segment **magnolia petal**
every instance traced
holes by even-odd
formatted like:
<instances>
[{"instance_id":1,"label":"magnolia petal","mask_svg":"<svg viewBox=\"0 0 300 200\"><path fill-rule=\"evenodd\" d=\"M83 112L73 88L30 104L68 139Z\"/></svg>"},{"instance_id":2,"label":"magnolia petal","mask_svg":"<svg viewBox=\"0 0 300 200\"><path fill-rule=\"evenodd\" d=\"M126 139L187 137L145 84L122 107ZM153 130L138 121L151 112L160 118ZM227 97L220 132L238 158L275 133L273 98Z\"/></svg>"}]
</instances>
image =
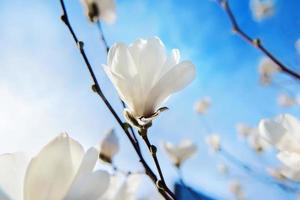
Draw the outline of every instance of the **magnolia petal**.
<instances>
[{"instance_id":1,"label":"magnolia petal","mask_svg":"<svg viewBox=\"0 0 300 200\"><path fill-rule=\"evenodd\" d=\"M142 58L141 59L141 54L145 47L147 43L147 41L143 39L139 39L137 40L130 45L129 46L128 48L131 54L132 58L133 58L136 65L137 67L140 63L140 61ZM139 71L139 68L136 69Z\"/></svg>"},{"instance_id":2,"label":"magnolia petal","mask_svg":"<svg viewBox=\"0 0 300 200\"><path fill-rule=\"evenodd\" d=\"M192 141L185 139L187 140L183 140L177 145L173 145L173 144L168 142L164 143L164 145L165 149L169 156L169 157L173 163L174 164L179 167L182 163L183 162L195 154L197 150L197 146L192 143Z\"/></svg>"},{"instance_id":3,"label":"magnolia petal","mask_svg":"<svg viewBox=\"0 0 300 200\"><path fill-rule=\"evenodd\" d=\"M179 49L172 49L171 55L169 56L164 64L164 66L161 71L160 73L162 77L166 72L167 72L174 66L178 64L180 60L180 53Z\"/></svg>"},{"instance_id":4,"label":"magnolia petal","mask_svg":"<svg viewBox=\"0 0 300 200\"><path fill-rule=\"evenodd\" d=\"M25 178L24 185L24 199L27 200L58 200L63 199L75 176L83 156L83 149L81 145L76 141L71 138L66 134L61 134L44 147L36 157L32 159L28 167Z\"/></svg>"},{"instance_id":5,"label":"magnolia petal","mask_svg":"<svg viewBox=\"0 0 300 200\"><path fill-rule=\"evenodd\" d=\"M127 178L120 187L118 191L116 193L113 199L114 200L123 200L125 196L126 198L126 200L135 200L136 198L136 196L137 190L140 184L140 175L136 174L133 174L127 177Z\"/></svg>"},{"instance_id":6,"label":"magnolia petal","mask_svg":"<svg viewBox=\"0 0 300 200\"><path fill-rule=\"evenodd\" d=\"M165 47L161 40L157 37L151 37L153 38L149 38L140 53L139 63L135 64L139 67L138 71L141 78L141 83L143 87L143 90L148 91L152 88L153 85L160 76L161 69L162 69L166 60L166 52Z\"/></svg>"},{"instance_id":7,"label":"magnolia petal","mask_svg":"<svg viewBox=\"0 0 300 200\"><path fill-rule=\"evenodd\" d=\"M117 174L111 178L111 181L108 189L105 194L100 200L121 200L125 199L128 200L132 200L136 199L135 196L138 188L140 184L140 181L141 175L137 174L132 174L125 178L125 181L123 175L119 174Z\"/></svg>"},{"instance_id":8,"label":"magnolia petal","mask_svg":"<svg viewBox=\"0 0 300 200\"><path fill-rule=\"evenodd\" d=\"M300 170L295 170L288 168L284 168L281 170L281 174L285 177L291 180L298 181L300 181Z\"/></svg>"},{"instance_id":9,"label":"magnolia petal","mask_svg":"<svg viewBox=\"0 0 300 200\"><path fill-rule=\"evenodd\" d=\"M138 115L143 111L144 103L144 98L145 98L142 94L141 85L137 83L139 82L138 76L133 77L130 79L126 79L111 71L110 67L103 65L104 70L115 87L120 97L126 104L131 112L134 116Z\"/></svg>"},{"instance_id":10,"label":"magnolia petal","mask_svg":"<svg viewBox=\"0 0 300 200\"><path fill-rule=\"evenodd\" d=\"M284 135L287 134L287 129L285 128L279 123L273 120L265 119L264 119L260 121L259 126L259 132L262 137L263 138L268 142L273 145L277 145L281 140Z\"/></svg>"},{"instance_id":11,"label":"magnolia petal","mask_svg":"<svg viewBox=\"0 0 300 200\"><path fill-rule=\"evenodd\" d=\"M0 156L0 199L3 200L7 200L12 199L19 200L23 199L23 182L25 174L26 169L28 164L28 160L24 154L20 153L15 153L11 154L4 154Z\"/></svg>"},{"instance_id":12,"label":"magnolia petal","mask_svg":"<svg viewBox=\"0 0 300 200\"><path fill-rule=\"evenodd\" d=\"M86 152L81 162L80 167L79 167L77 172L76 177L75 179L80 176L86 173L92 172L98 160L99 152L96 148L92 147Z\"/></svg>"},{"instance_id":13,"label":"magnolia petal","mask_svg":"<svg viewBox=\"0 0 300 200\"><path fill-rule=\"evenodd\" d=\"M126 79L131 79L137 72L134 61L127 47L124 43L118 43L113 45L110 49L108 53L108 67L109 65L111 71L120 76Z\"/></svg>"},{"instance_id":14,"label":"magnolia petal","mask_svg":"<svg viewBox=\"0 0 300 200\"><path fill-rule=\"evenodd\" d=\"M148 95L147 102L145 108L144 115L149 115L149 114L154 112L157 108L161 104L167 99L169 95L182 89L188 85L195 78L196 70L195 72L195 67L191 62L187 61L183 61L175 66L168 72L163 76L161 78L155 85L149 93ZM154 106L156 107L151 107Z\"/></svg>"},{"instance_id":15,"label":"magnolia petal","mask_svg":"<svg viewBox=\"0 0 300 200\"><path fill-rule=\"evenodd\" d=\"M286 166L294 170L299 170L300 162L300 154L298 153L283 151L277 154L278 159Z\"/></svg>"},{"instance_id":16,"label":"magnolia petal","mask_svg":"<svg viewBox=\"0 0 300 200\"><path fill-rule=\"evenodd\" d=\"M102 20L109 24L113 24L115 22L116 18L116 13L115 9L116 9L115 1L113 0L100 0L102 1L97 1L99 2L98 5L100 8L100 19L104 19Z\"/></svg>"},{"instance_id":17,"label":"magnolia petal","mask_svg":"<svg viewBox=\"0 0 300 200\"><path fill-rule=\"evenodd\" d=\"M100 145L100 154L107 158L105 159L112 160L113 156L119 151L119 141L117 136L114 130L112 128L105 136L102 141Z\"/></svg>"},{"instance_id":18,"label":"magnolia petal","mask_svg":"<svg viewBox=\"0 0 300 200\"><path fill-rule=\"evenodd\" d=\"M288 132L294 136L296 136L299 140L300 138L300 121L295 117L289 114L282 114L284 115L280 115L274 120L276 120L283 125L282 126L286 128Z\"/></svg>"},{"instance_id":19,"label":"magnolia petal","mask_svg":"<svg viewBox=\"0 0 300 200\"><path fill-rule=\"evenodd\" d=\"M65 200L97 200L104 194L108 187L109 183L109 174L106 172L101 170L97 170L99 171L85 173L84 175L80 176L77 180L72 186L68 193L64 199Z\"/></svg>"}]
</instances>

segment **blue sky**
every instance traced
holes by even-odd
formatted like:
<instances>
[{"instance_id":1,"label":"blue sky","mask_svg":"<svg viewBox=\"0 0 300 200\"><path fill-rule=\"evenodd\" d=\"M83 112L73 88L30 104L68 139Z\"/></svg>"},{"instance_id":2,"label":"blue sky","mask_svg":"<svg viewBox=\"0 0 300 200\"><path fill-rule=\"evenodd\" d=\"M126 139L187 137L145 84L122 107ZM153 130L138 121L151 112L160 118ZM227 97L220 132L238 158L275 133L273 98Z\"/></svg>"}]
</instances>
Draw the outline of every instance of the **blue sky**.
<instances>
[{"instance_id":1,"label":"blue sky","mask_svg":"<svg viewBox=\"0 0 300 200\"><path fill-rule=\"evenodd\" d=\"M236 122L246 122L255 126L262 117L270 117L285 111L299 116L299 107L285 109L278 107L276 101L277 95L283 89L260 87L257 71L257 65L262 55L230 32L230 25L223 11L212 0L189 0L185 1L173 0L158 1L133 0L129 1L117 1L117 23L111 26L102 25L109 44L119 41L130 43L139 37L146 38L156 35L162 39L168 49L179 48L183 59L192 60L197 67L197 78L187 89L173 96L167 103L170 110L162 114L155 122L149 136L158 147L164 139L176 142L183 138L189 138L198 143L199 149L198 155L186 163L183 168L186 183L219 199L233 199L227 189L229 179L240 179L246 191L248 199L294 199L293 195L283 192L274 185L263 183L248 175L241 170L233 167L234 173L229 177L223 177L217 173L215 165L223 159L219 156L210 154L203 140L205 135L203 119L192 110L194 102L204 96L211 96L213 105L205 119L214 132L220 133L225 147L234 155L262 172L266 163L276 163L272 152L257 156L241 141L236 137L235 126ZM0 153L19 151L35 152L60 132L65 131L87 147L97 144L105 132L116 125L111 115L90 89L91 82L82 60L66 28L59 19L61 12L59 1L41 1L37 0L21 1L2 0L0 4L0 42L1 46L0 63L0 138ZM300 57L294 47L294 43L300 36L300 2L289 0L276 0L276 14L271 18L258 23L252 19L248 1L231 0L230 2L241 26L252 35L261 38L266 46L286 64L297 70L300 64ZM85 43L87 53L106 94L118 111L122 112L117 95L108 79L101 68L101 64L105 62L105 51L99 40L96 27L87 22L79 1L66 1L71 21L78 35ZM116 159L116 164L127 169L136 169L138 161L122 132L117 128L120 137L122 150ZM159 157L170 185L177 177L176 172L167 160L163 150L159 149ZM292 82L286 75L278 75L276 80ZM293 94L297 94L295 82L293 86L289 86ZM151 191L151 187L143 186L146 193Z\"/></svg>"}]
</instances>

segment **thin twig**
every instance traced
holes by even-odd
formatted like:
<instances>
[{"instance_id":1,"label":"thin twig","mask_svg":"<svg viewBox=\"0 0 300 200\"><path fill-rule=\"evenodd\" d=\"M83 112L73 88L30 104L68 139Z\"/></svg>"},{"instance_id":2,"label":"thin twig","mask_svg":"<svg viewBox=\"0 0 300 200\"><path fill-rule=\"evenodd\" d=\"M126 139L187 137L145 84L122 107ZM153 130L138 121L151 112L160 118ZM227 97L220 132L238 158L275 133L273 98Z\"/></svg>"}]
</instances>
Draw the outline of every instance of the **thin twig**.
<instances>
[{"instance_id":1,"label":"thin twig","mask_svg":"<svg viewBox=\"0 0 300 200\"><path fill-rule=\"evenodd\" d=\"M168 187L166 184L161 168L157 157L157 150L156 146L150 143L147 132L147 127L146 129L142 129L140 132L140 134L142 137L150 152L156 167L160 177L161 181L156 183L158 186L163 188L167 193L175 199L176 199L175 195L174 194Z\"/></svg>"},{"instance_id":2,"label":"thin twig","mask_svg":"<svg viewBox=\"0 0 300 200\"><path fill-rule=\"evenodd\" d=\"M271 53L268 49L263 46L261 40L259 39L255 39L251 37L245 32L240 28L228 2L228 0L216 0L217 2L223 9L226 13L231 23L232 27L232 31L243 39L251 45L258 49L268 57L275 63L279 66L280 70L285 73L296 79L300 80L300 75L298 72L294 71L285 65Z\"/></svg>"},{"instance_id":3,"label":"thin twig","mask_svg":"<svg viewBox=\"0 0 300 200\"><path fill-rule=\"evenodd\" d=\"M136 144L134 139L133 138L130 134L128 130L124 125L122 121L113 108L103 93L95 75L95 74L87 57L84 50L84 43L81 41L79 41L69 21L67 12L65 7L64 0L60 0L60 3L63 11L63 15L61 17L62 20L68 28L74 40L80 51L81 56L82 56L91 76L92 79L94 83L93 88L93 89L99 96L105 104L114 117L129 139L137 154L140 160L140 161L145 169L145 173L150 177L152 181L156 184L158 180L156 176L152 170L146 162L139 148ZM171 198L165 191L161 190L158 187L158 190L166 200L171 200L176 198Z\"/></svg>"},{"instance_id":4,"label":"thin twig","mask_svg":"<svg viewBox=\"0 0 300 200\"><path fill-rule=\"evenodd\" d=\"M233 155L227 151L227 150L222 147L220 151L220 154L229 161L233 164L245 170L248 174L252 174L254 176L251 176L262 182L275 184L278 187L283 190L287 192L291 192L293 193L299 189L290 185L287 185L271 177L263 175L258 173L259 170L253 168L246 164L238 158Z\"/></svg>"}]
</instances>

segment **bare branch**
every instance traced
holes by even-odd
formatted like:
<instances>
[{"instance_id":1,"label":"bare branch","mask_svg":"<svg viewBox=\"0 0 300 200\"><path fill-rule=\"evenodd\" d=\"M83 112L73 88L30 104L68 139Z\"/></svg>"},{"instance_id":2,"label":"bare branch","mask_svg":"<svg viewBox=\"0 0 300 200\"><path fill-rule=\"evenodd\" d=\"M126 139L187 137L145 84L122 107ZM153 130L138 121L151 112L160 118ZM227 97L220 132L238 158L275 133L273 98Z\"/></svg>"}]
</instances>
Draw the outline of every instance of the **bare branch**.
<instances>
[{"instance_id":1,"label":"bare branch","mask_svg":"<svg viewBox=\"0 0 300 200\"><path fill-rule=\"evenodd\" d=\"M155 184L159 181L158 180L156 176L152 170L146 162L140 150L140 149L135 142L135 141L124 124L103 93L90 63L86 55L84 48L84 43L78 39L69 21L67 12L65 7L64 0L60 0L60 3L63 11L63 15L61 17L62 20L68 28L76 44L79 49L81 56L82 56L94 83L92 87L94 92L96 92L109 110L112 114L130 141L140 160L145 170L145 172ZM168 200L172 200L172 199L176 200L176 198L173 198L167 194L165 189L163 190L158 187L157 188L160 193L161 193L164 198Z\"/></svg>"},{"instance_id":2,"label":"bare branch","mask_svg":"<svg viewBox=\"0 0 300 200\"><path fill-rule=\"evenodd\" d=\"M300 75L298 72L294 71L285 65L277 58L266 48L262 45L262 43L260 39L255 39L251 37L240 28L228 2L228 0L216 0L217 2L223 9L226 13L231 23L232 27L232 31L243 39L251 45L258 49L268 57L275 63L279 66L280 70L290 76L299 80L300 80Z\"/></svg>"}]
</instances>

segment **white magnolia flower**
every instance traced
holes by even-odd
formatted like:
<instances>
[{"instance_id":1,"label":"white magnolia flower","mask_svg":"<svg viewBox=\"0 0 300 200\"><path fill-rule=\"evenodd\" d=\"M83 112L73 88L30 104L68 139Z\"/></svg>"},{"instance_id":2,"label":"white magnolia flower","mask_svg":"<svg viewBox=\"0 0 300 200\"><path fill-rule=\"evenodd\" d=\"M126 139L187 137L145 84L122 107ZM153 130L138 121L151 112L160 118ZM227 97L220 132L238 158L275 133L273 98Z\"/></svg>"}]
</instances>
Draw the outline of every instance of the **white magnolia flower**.
<instances>
[{"instance_id":1,"label":"white magnolia flower","mask_svg":"<svg viewBox=\"0 0 300 200\"><path fill-rule=\"evenodd\" d=\"M118 94L128 107L125 116L130 118L130 122L135 119L134 125L142 124L144 125L150 122L152 118L158 114L158 110L171 94L179 91L186 87L195 77L195 66L189 61L185 61L179 62L180 58L179 50L173 48L171 55L167 56L165 46L159 38L154 37L147 40L141 39L138 40L128 46L122 43L117 43L109 50L108 57L108 63L104 67L105 71L117 90Z\"/></svg>"},{"instance_id":2,"label":"white magnolia flower","mask_svg":"<svg viewBox=\"0 0 300 200\"><path fill-rule=\"evenodd\" d=\"M180 167L183 162L195 154L197 150L197 147L192 141L188 140L182 140L180 143L175 145L169 142L164 142L163 145L164 148L171 161L175 166Z\"/></svg>"},{"instance_id":3,"label":"white magnolia flower","mask_svg":"<svg viewBox=\"0 0 300 200\"><path fill-rule=\"evenodd\" d=\"M114 0L81 0L82 3L85 9L86 14L91 22L95 22L98 20L102 20L110 24L114 22L116 18L116 5Z\"/></svg>"},{"instance_id":4,"label":"white magnolia flower","mask_svg":"<svg viewBox=\"0 0 300 200\"><path fill-rule=\"evenodd\" d=\"M249 145L255 152L260 153L263 151L264 151L270 146L265 139L261 137L257 128L252 128L251 132L247 139Z\"/></svg>"},{"instance_id":5,"label":"white magnolia flower","mask_svg":"<svg viewBox=\"0 0 300 200\"><path fill-rule=\"evenodd\" d=\"M205 141L214 152L222 150L221 149L221 139L219 135L217 134L212 134L208 136L205 139Z\"/></svg>"},{"instance_id":6,"label":"white magnolia flower","mask_svg":"<svg viewBox=\"0 0 300 200\"><path fill-rule=\"evenodd\" d=\"M0 200L50 200L83 200L96 200L104 194L109 184L109 174L101 170L93 171L93 170L98 158L98 151L94 148L89 149L85 154L81 145L66 134L62 134L54 139L41 150L37 156L32 159L29 164L18 154L5 154L0 156Z\"/></svg>"},{"instance_id":7,"label":"white magnolia flower","mask_svg":"<svg viewBox=\"0 0 300 200\"><path fill-rule=\"evenodd\" d=\"M119 151L119 141L116 134L115 133L113 129L111 129L107 134L102 141L100 145L100 156L99 154L100 159L106 162L111 163L112 161L113 156Z\"/></svg>"},{"instance_id":8,"label":"white magnolia flower","mask_svg":"<svg viewBox=\"0 0 300 200\"><path fill-rule=\"evenodd\" d=\"M239 123L237 124L236 125L236 130L239 136L244 137L242 138L247 138L251 133L253 130L254 129L247 124L243 123Z\"/></svg>"},{"instance_id":9,"label":"white magnolia flower","mask_svg":"<svg viewBox=\"0 0 300 200\"><path fill-rule=\"evenodd\" d=\"M246 199L245 196L241 183L237 180L232 180L229 184L229 191L234 195L235 199L239 200L243 200Z\"/></svg>"},{"instance_id":10,"label":"white magnolia flower","mask_svg":"<svg viewBox=\"0 0 300 200\"><path fill-rule=\"evenodd\" d=\"M273 16L275 11L275 5L273 1L274 0L250 0L250 8L252 12L252 15L255 20L260 21L266 18Z\"/></svg>"},{"instance_id":11,"label":"white magnolia flower","mask_svg":"<svg viewBox=\"0 0 300 200\"><path fill-rule=\"evenodd\" d=\"M285 168L282 173L287 177L296 180L300 181L300 121L291 115L287 114L283 114L273 119L262 119L259 125L259 130L262 137L266 139L266 141L273 145L279 152L277 155L278 159L282 162Z\"/></svg>"},{"instance_id":12,"label":"white magnolia flower","mask_svg":"<svg viewBox=\"0 0 300 200\"><path fill-rule=\"evenodd\" d=\"M280 106L284 107L288 107L292 106L296 104L296 100L294 99L290 96L287 94L283 93L279 95L277 101Z\"/></svg>"},{"instance_id":13,"label":"white magnolia flower","mask_svg":"<svg viewBox=\"0 0 300 200\"><path fill-rule=\"evenodd\" d=\"M280 71L280 68L270 59L266 57L265 57L261 59L259 63L258 70L260 76L260 80L263 85L267 85L271 83L272 81L272 76L276 73Z\"/></svg>"},{"instance_id":14,"label":"white magnolia flower","mask_svg":"<svg viewBox=\"0 0 300 200\"><path fill-rule=\"evenodd\" d=\"M125 177L124 176L123 174L115 174L115 175L111 177L111 181L108 189L104 195L100 200L135 200L138 189L140 185L141 179L141 175L139 174L131 174Z\"/></svg>"},{"instance_id":15,"label":"white magnolia flower","mask_svg":"<svg viewBox=\"0 0 300 200\"><path fill-rule=\"evenodd\" d=\"M210 97L204 97L204 98L196 102L194 106L195 111L200 114L205 114L210 107L211 105L211 101Z\"/></svg>"},{"instance_id":16,"label":"white magnolia flower","mask_svg":"<svg viewBox=\"0 0 300 200\"><path fill-rule=\"evenodd\" d=\"M295 42L295 47L299 55L300 53L300 38L296 40L298 41Z\"/></svg>"},{"instance_id":17,"label":"white magnolia flower","mask_svg":"<svg viewBox=\"0 0 300 200\"><path fill-rule=\"evenodd\" d=\"M229 172L229 168L226 164L222 163L220 163L217 165L217 169L220 174L227 175Z\"/></svg>"}]
</instances>

